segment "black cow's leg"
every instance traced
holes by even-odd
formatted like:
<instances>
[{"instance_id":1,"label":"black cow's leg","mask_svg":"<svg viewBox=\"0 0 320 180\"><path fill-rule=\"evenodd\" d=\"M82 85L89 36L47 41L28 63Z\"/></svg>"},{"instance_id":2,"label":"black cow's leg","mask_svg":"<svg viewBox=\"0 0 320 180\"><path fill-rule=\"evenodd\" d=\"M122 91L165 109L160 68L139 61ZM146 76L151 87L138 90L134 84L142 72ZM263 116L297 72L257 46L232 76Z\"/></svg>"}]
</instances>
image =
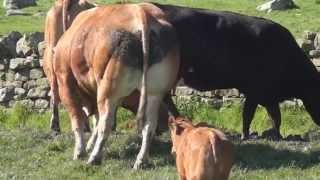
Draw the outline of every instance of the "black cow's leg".
<instances>
[{"instance_id":1,"label":"black cow's leg","mask_svg":"<svg viewBox=\"0 0 320 180\"><path fill-rule=\"evenodd\" d=\"M243 119L243 125L242 140L245 140L249 138L249 135L250 125L252 121L258 104L251 101L250 100L248 97L245 101L243 111L242 117Z\"/></svg>"},{"instance_id":2,"label":"black cow's leg","mask_svg":"<svg viewBox=\"0 0 320 180\"><path fill-rule=\"evenodd\" d=\"M274 134L271 138L275 140L279 140L281 136L280 133L281 118L281 114L280 110L279 105L278 103L272 103L274 104L270 104L266 106L265 106L268 113L270 120L271 118Z\"/></svg>"}]
</instances>

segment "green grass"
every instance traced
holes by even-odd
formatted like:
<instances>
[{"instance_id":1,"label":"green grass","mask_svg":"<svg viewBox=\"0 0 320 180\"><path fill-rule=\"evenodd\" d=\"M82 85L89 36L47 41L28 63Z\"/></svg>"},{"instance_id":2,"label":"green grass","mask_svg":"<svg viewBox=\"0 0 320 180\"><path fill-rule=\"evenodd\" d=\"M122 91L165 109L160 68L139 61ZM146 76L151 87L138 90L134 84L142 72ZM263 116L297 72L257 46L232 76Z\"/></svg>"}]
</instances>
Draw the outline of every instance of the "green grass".
<instances>
[{"instance_id":1,"label":"green grass","mask_svg":"<svg viewBox=\"0 0 320 180\"><path fill-rule=\"evenodd\" d=\"M29 109L18 105L11 109L0 108L0 179L125 179L131 180L152 179L156 180L169 179L177 179L176 171L173 158L170 153L170 139L168 132L157 138L152 147L150 167L144 170L136 171L131 170L136 155L139 149L140 140L133 129L128 129L132 123L133 115L122 109L118 116L117 134L112 134L108 142L104 160L102 166L87 166L84 161L72 161L73 139L67 114L63 109L61 115L61 123L63 134L57 137L52 137L48 131L50 112L36 113ZM231 179L244 180L275 180L279 179L308 180L320 178L320 160L319 131L303 108L282 108L282 121L281 132L284 137L293 134L300 134L306 136L314 136L311 142L271 142L263 140L241 142L237 139L233 141L236 148L236 161L232 172ZM320 31L320 22L319 13L320 5L318 0L295 0L301 9L297 9L285 11L276 11L269 14L255 11L255 7L265 1L263 0L157 0L157 2L220 10L228 10L271 19L285 26L298 38L304 30ZM193 102L187 104L178 100L178 107L184 115L197 121L205 121L228 132L240 133L242 126L240 104L232 105L218 109L214 109L206 105ZM24 16L4 17L4 8L0 7L0 34L5 34L13 30L22 32L43 31L44 17ZM263 108L258 108L251 130L260 133L271 127L267 114ZM24 9L31 14L41 11L46 12L52 4L54 0L37 0L39 6ZM98 0L99 5L114 1Z\"/></svg>"},{"instance_id":2,"label":"green grass","mask_svg":"<svg viewBox=\"0 0 320 180\"><path fill-rule=\"evenodd\" d=\"M206 121L215 126L237 133L241 133L242 129L242 118L241 114L242 110L242 104L238 103L225 106L220 109L215 109L209 106L210 105L200 104L193 100L187 104L178 102L177 106L181 110L183 114L196 122L202 121ZM309 115L303 107L282 107L281 110L282 122L280 132L285 137L294 134L300 134L302 135L312 130L316 130L316 125L311 119ZM251 126L251 131L256 131L261 135L262 132L272 127L271 121L265 109L265 108L259 106L255 114L255 116Z\"/></svg>"},{"instance_id":3,"label":"green grass","mask_svg":"<svg viewBox=\"0 0 320 180\"><path fill-rule=\"evenodd\" d=\"M70 129L70 124L66 112L62 110L61 117L63 133L55 138L51 136L48 129L49 112L36 113L20 105L18 105L11 109L0 108L0 179L114 179L133 180L150 179L154 180L171 179L177 179L174 159L170 153L171 143L169 134L165 133L156 139L152 144L150 164L147 169L136 171L131 169L139 149L140 138L135 134L135 130L126 128L128 123L132 122L133 115L122 109L117 115L118 121L118 132L112 134L108 141L102 166L89 166L85 164L85 160L77 161L72 161L73 141L73 135ZM255 180L280 179L315 180L320 178L320 160L319 129L313 123L304 110L299 108L282 108L283 117L282 132L287 135L291 133L304 134L312 131L319 137L310 142L272 142L264 140L241 142L235 137L233 141L235 145L236 159L231 176L231 180ZM183 114L198 121L205 121L229 132L238 133L241 128L241 105L237 104L227 106L217 110L196 102L184 103L179 101L178 106ZM261 132L269 128L268 119L263 109L259 108L254 120L253 130Z\"/></svg>"},{"instance_id":4,"label":"green grass","mask_svg":"<svg viewBox=\"0 0 320 180\"><path fill-rule=\"evenodd\" d=\"M304 30L320 31L320 18L316 18L320 15L319 14L320 5L317 0L296 0L296 4L300 7L300 9L296 9L284 11L275 11L271 13L259 12L255 10L256 7L266 1L262 0L189 0L154 0L155 2L159 2L168 4L172 4L218 10L225 10L239 12L244 14L268 18L273 20L283 25L289 29L296 37L299 37ZM44 17L24 16L16 16L8 17L4 16L5 11L1 5L0 10L0 34L5 34L13 30L22 32L43 31L44 27ZM53 0L37 0L38 6L26 8L25 11L33 14L40 11L45 12L50 8L53 3ZM116 2L116 0L98 0L97 3L99 4L103 4ZM132 2L139 2L136 0ZM2 0L0 2L2 5Z\"/></svg>"}]
</instances>

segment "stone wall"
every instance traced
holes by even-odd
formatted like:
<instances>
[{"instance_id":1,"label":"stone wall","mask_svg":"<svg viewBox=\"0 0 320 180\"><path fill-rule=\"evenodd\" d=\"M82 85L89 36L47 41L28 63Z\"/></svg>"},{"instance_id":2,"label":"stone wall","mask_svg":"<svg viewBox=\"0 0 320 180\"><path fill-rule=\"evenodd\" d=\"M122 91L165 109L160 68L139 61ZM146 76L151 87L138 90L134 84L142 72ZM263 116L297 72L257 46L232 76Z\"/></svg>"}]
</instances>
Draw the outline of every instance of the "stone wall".
<instances>
[{"instance_id":1,"label":"stone wall","mask_svg":"<svg viewBox=\"0 0 320 180\"><path fill-rule=\"evenodd\" d=\"M317 32L305 31L303 35L302 39L298 39L297 41L300 46L306 53L309 57L313 63L314 63L318 70L320 70L320 32L316 33Z\"/></svg>"},{"instance_id":2,"label":"stone wall","mask_svg":"<svg viewBox=\"0 0 320 180\"><path fill-rule=\"evenodd\" d=\"M0 38L0 105L8 107L12 106L18 102L32 108L40 110L45 109L49 107L49 98L48 94L49 90L49 85L42 69L42 64L43 60L41 58L43 54L43 33L34 33L22 35L17 32L12 32L6 36Z\"/></svg>"},{"instance_id":3,"label":"stone wall","mask_svg":"<svg viewBox=\"0 0 320 180\"><path fill-rule=\"evenodd\" d=\"M37 33L25 34L23 35L18 32L12 32L7 35L0 38L0 105L10 107L19 102L32 108L40 110L47 109L49 106L49 85L44 75L42 68L42 58L45 45L43 41L43 33L35 32ZM225 103L240 101L244 98L237 89L228 89L216 90L205 92L200 92L184 86L178 86L175 93L180 99L189 100L193 98L197 101L201 101L216 107L220 107ZM310 58L313 63L320 69L320 33L306 31L298 42L302 48ZM301 105L300 101L294 100L296 101L287 101L286 104L293 105Z\"/></svg>"}]
</instances>

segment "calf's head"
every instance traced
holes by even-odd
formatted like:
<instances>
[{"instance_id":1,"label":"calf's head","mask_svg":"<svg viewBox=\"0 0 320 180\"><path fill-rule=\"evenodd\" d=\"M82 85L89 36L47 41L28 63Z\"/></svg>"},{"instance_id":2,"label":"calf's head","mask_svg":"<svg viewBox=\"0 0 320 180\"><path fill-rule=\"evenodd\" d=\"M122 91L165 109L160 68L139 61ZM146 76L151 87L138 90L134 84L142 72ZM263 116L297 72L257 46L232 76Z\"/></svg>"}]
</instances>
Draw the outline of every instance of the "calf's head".
<instances>
[{"instance_id":1,"label":"calf's head","mask_svg":"<svg viewBox=\"0 0 320 180\"><path fill-rule=\"evenodd\" d=\"M172 144L172 153L175 153L180 143L182 138L183 138L183 134L194 127L190 121L186 119L181 117L175 118L172 116L170 116L168 120L169 125L171 134Z\"/></svg>"}]
</instances>

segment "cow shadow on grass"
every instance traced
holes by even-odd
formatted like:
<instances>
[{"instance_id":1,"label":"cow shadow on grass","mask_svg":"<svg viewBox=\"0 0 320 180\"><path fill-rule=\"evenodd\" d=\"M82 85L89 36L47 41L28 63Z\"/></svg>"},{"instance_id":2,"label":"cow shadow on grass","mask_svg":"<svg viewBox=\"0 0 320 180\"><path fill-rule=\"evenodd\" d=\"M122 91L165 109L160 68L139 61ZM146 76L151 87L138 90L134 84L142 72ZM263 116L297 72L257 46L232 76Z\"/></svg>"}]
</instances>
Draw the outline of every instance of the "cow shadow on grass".
<instances>
[{"instance_id":1,"label":"cow shadow on grass","mask_svg":"<svg viewBox=\"0 0 320 180\"><path fill-rule=\"evenodd\" d=\"M281 167L296 167L304 169L320 164L320 151L308 151L304 152L304 147L308 148L310 144L307 142L288 142L284 141L276 142L272 142L264 140L251 141L243 143L239 143L236 139L235 146L235 165L242 169L252 170L263 169L277 169ZM124 134L118 135L112 135L110 139L105 157L125 161L133 165L136 157L140 149L141 139L138 135L132 134ZM166 166L175 166L175 161L174 157L171 153L171 142L169 134L165 134L165 137L157 137L152 143L150 151L150 164L145 168L150 168Z\"/></svg>"},{"instance_id":2,"label":"cow shadow on grass","mask_svg":"<svg viewBox=\"0 0 320 180\"><path fill-rule=\"evenodd\" d=\"M141 145L141 137L137 135L131 134L123 134L121 135L113 135L110 139L110 141L107 146L108 146L106 157L113 159L117 159L127 161L133 165L136 157L139 152ZM150 162L146 168L163 167L161 166L175 165L174 157L171 153L171 142L167 136L162 138L156 137L152 142L150 150Z\"/></svg>"},{"instance_id":3,"label":"cow shadow on grass","mask_svg":"<svg viewBox=\"0 0 320 180\"><path fill-rule=\"evenodd\" d=\"M261 143L250 143L246 144L237 144L235 147L236 160L235 164L242 169L254 170L259 169L276 169L282 167L296 167L304 169L320 164L320 151L303 152L303 150L293 150L287 147L282 147L281 148L282 144L275 143L274 145L265 144ZM280 148L274 148L278 146ZM283 143L282 141L278 143Z\"/></svg>"}]
</instances>

